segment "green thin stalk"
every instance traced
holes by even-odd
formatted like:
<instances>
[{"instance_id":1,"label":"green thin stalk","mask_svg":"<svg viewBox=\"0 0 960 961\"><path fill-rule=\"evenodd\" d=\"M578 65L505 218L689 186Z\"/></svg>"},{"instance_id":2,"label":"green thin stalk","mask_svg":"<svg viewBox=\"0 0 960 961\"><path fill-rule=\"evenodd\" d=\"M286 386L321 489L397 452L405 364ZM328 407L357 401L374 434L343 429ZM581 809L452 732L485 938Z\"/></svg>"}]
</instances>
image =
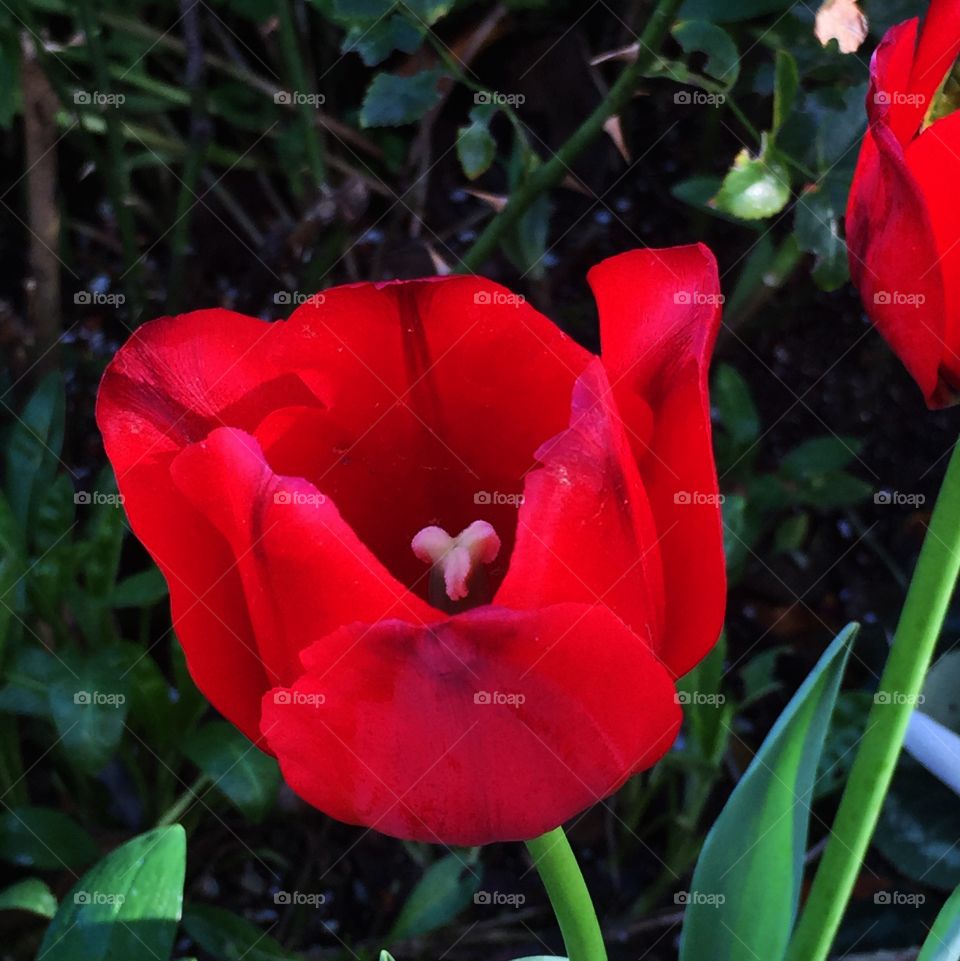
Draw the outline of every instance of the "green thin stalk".
<instances>
[{"instance_id":1,"label":"green thin stalk","mask_svg":"<svg viewBox=\"0 0 960 961\"><path fill-rule=\"evenodd\" d=\"M308 86L306 69L302 57L294 24L291 0L280 0L276 8L278 19L281 50L289 76L295 88L294 93L299 93L302 97L295 105L300 119L306 152L314 188L319 190L326 182L326 168L320 134L315 125L311 105L302 98L312 88Z\"/></svg>"},{"instance_id":2,"label":"green thin stalk","mask_svg":"<svg viewBox=\"0 0 960 961\"><path fill-rule=\"evenodd\" d=\"M491 221L454 268L457 273L476 272L494 251L501 239L522 217L539 196L560 183L576 159L590 143L602 133L607 120L622 111L633 96L640 82L656 59L664 39L683 0L659 0L640 38L637 59L623 70L605 98L551 159L535 169L524 183L514 192L506 205Z\"/></svg>"},{"instance_id":3,"label":"green thin stalk","mask_svg":"<svg viewBox=\"0 0 960 961\"><path fill-rule=\"evenodd\" d=\"M606 951L596 914L582 874L562 827L557 828L526 843L543 882L560 927L569 961L606 961Z\"/></svg>"},{"instance_id":4,"label":"green thin stalk","mask_svg":"<svg viewBox=\"0 0 960 961\"><path fill-rule=\"evenodd\" d=\"M960 441L951 456L911 582L863 739L856 755L829 838L787 954L787 961L825 961L829 952L854 887L897 763L909 720L933 656L960 568Z\"/></svg>"},{"instance_id":5,"label":"green thin stalk","mask_svg":"<svg viewBox=\"0 0 960 961\"><path fill-rule=\"evenodd\" d=\"M132 212L127 202L131 192L128 166L124 154L124 141L118 107L107 106L104 110L107 139L107 186L117 221L124 261L123 286L131 318L138 319L140 314L139 258ZM100 25L94 10L94 0L78 0L77 7L80 21L89 51L98 92L104 95L112 93L107 59L100 40Z\"/></svg>"},{"instance_id":6,"label":"green thin stalk","mask_svg":"<svg viewBox=\"0 0 960 961\"><path fill-rule=\"evenodd\" d=\"M209 776L201 774L190 787L189 786L158 819L155 826L162 827L177 823L199 797L200 793L213 783Z\"/></svg>"}]
</instances>

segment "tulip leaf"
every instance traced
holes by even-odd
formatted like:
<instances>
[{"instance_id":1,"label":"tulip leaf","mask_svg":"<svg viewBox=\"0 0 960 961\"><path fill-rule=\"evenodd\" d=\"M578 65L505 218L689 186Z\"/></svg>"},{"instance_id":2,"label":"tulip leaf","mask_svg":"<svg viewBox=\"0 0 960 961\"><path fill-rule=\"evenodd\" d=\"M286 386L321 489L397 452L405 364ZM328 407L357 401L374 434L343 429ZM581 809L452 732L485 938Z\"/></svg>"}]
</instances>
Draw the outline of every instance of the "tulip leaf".
<instances>
[{"instance_id":1,"label":"tulip leaf","mask_svg":"<svg viewBox=\"0 0 960 961\"><path fill-rule=\"evenodd\" d=\"M255 821L262 819L269 811L276 797L281 779L277 761L261 751L231 725L222 721L213 721L203 726L190 737L184 749L187 757L214 782L215 786L247 817Z\"/></svg>"},{"instance_id":2,"label":"tulip leaf","mask_svg":"<svg viewBox=\"0 0 960 961\"><path fill-rule=\"evenodd\" d=\"M396 941L421 935L447 924L471 901L480 884L476 855L460 855L453 853L441 858L429 867L406 901L386 940Z\"/></svg>"},{"instance_id":3,"label":"tulip leaf","mask_svg":"<svg viewBox=\"0 0 960 961\"><path fill-rule=\"evenodd\" d=\"M739 76L740 57L735 43L726 31L712 23L704 20L681 20L676 23L671 31L674 37L686 54L697 52L705 54L707 59L703 69L705 73L721 83L726 90L732 88Z\"/></svg>"},{"instance_id":4,"label":"tulip leaf","mask_svg":"<svg viewBox=\"0 0 960 961\"><path fill-rule=\"evenodd\" d=\"M39 878L26 878L0 891L0 911L9 910L15 910L27 912L51 919L55 915L57 908L57 901L47 884Z\"/></svg>"},{"instance_id":5,"label":"tulip leaf","mask_svg":"<svg viewBox=\"0 0 960 961\"><path fill-rule=\"evenodd\" d=\"M428 69L409 76L380 72L375 75L367 91L360 113L360 126L367 127L400 126L418 121L438 100L440 95L438 84L444 73L441 69Z\"/></svg>"},{"instance_id":6,"label":"tulip leaf","mask_svg":"<svg viewBox=\"0 0 960 961\"><path fill-rule=\"evenodd\" d=\"M765 135L760 154L752 155L746 148L739 153L712 202L716 209L742 219L749 220L767 218L781 211L788 202L791 194L789 169L778 151L772 147Z\"/></svg>"},{"instance_id":7,"label":"tulip leaf","mask_svg":"<svg viewBox=\"0 0 960 961\"><path fill-rule=\"evenodd\" d=\"M189 908L184 917L183 926L189 935L203 951L219 961L298 961L298 956L288 951L273 938L254 925L229 911L210 905L194 905Z\"/></svg>"},{"instance_id":8,"label":"tulip leaf","mask_svg":"<svg viewBox=\"0 0 960 961\"><path fill-rule=\"evenodd\" d=\"M66 814L51 808L25 806L7 809L0 816L0 857L19 866L40 868L44 870L79 869L91 863L97 856L97 847L88 833Z\"/></svg>"},{"instance_id":9,"label":"tulip leaf","mask_svg":"<svg viewBox=\"0 0 960 961\"><path fill-rule=\"evenodd\" d=\"M795 918L800 895L810 812L817 771L831 715L857 625L851 623L833 641L776 722L708 834L692 878L690 889L680 900L686 904L680 955L681 961L749 961L782 959Z\"/></svg>"},{"instance_id":10,"label":"tulip leaf","mask_svg":"<svg viewBox=\"0 0 960 961\"><path fill-rule=\"evenodd\" d=\"M134 958L169 958L181 913L185 869L186 843L183 828L175 825L153 830L132 839L106 856L81 878L65 898L46 932L36 961L127 961Z\"/></svg>"},{"instance_id":11,"label":"tulip leaf","mask_svg":"<svg viewBox=\"0 0 960 961\"><path fill-rule=\"evenodd\" d=\"M916 961L956 961L960 956L960 887L958 887L948 899L940 911L926 939L919 955Z\"/></svg>"}]
</instances>

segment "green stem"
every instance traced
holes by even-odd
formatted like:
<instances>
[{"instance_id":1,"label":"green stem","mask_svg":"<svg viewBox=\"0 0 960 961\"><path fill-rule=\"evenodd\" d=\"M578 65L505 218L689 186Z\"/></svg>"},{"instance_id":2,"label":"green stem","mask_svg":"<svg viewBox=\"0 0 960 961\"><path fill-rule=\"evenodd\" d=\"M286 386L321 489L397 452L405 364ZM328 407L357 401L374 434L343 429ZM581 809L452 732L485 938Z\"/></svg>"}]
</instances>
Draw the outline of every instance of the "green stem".
<instances>
[{"instance_id":1,"label":"green stem","mask_svg":"<svg viewBox=\"0 0 960 961\"><path fill-rule=\"evenodd\" d=\"M295 88L291 93L297 98L296 108L300 118L306 153L314 188L319 189L326 181L326 170L320 134L314 123L314 113L310 104L305 98L311 89L307 82L307 75L300 49L294 23L291 0L280 0L276 8L278 18L280 43L288 74Z\"/></svg>"},{"instance_id":2,"label":"green stem","mask_svg":"<svg viewBox=\"0 0 960 961\"><path fill-rule=\"evenodd\" d=\"M559 184L581 152L602 133L606 121L624 109L634 94L640 81L656 59L663 41L683 0L659 0L640 38L637 59L624 69L602 102L550 160L535 169L515 192L500 213L494 217L454 269L462 273L477 271L493 252L506 232L513 227L541 194Z\"/></svg>"},{"instance_id":3,"label":"green stem","mask_svg":"<svg viewBox=\"0 0 960 961\"><path fill-rule=\"evenodd\" d=\"M124 261L123 285L130 316L136 323L140 317L139 255L137 249L134 219L129 203L131 193L129 172L124 153L124 145L119 106L107 106L104 110L107 139L107 185L118 226ZM107 96L112 92L107 58L101 43L100 26L94 10L94 0L79 0L77 7L80 21L86 40L99 94Z\"/></svg>"},{"instance_id":4,"label":"green stem","mask_svg":"<svg viewBox=\"0 0 960 961\"><path fill-rule=\"evenodd\" d=\"M190 807L198 798L200 793L213 782L207 775L200 775L190 787L182 794L176 800L157 821L156 827L167 826L178 822Z\"/></svg>"},{"instance_id":5,"label":"green stem","mask_svg":"<svg viewBox=\"0 0 960 961\"><path fill-rule=\"evenodd\" d=\"M606 952L596 914L582 874L562 827L525 842L543 882L559 923L569 961L606 961Z\"/></svg>"},{"instance_id":6,"label":"green stem","mask_svg":"<svg viewBox=\"0 0 960 961\"><path fill-rule=\"evenodd\" d=\"M960 568L960 441L951 456L907 595L878 691L824 853L787 954L787 961L825 961L855 884L897 762L909 720L933 655Z\"/></svg>"}]
</instances>

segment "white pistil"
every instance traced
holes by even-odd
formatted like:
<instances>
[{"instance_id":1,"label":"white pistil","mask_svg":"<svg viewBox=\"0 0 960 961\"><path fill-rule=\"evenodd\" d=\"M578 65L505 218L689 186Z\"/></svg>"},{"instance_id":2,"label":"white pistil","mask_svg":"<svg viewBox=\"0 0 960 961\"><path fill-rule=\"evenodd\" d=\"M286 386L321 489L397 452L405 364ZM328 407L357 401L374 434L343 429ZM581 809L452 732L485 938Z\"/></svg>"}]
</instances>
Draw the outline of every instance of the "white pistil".
<instances>
[{"instance_id":1,"label":"white pistil","mask_svg":"<svg viewBox=\"0 0 960 961\"><path fill-rule=\"evenodd\" d=\"M447 599L458 602L468 596L471 579L481 564L489 564L495 559L500 549L501 542L492 525L485 521L477 520L454 537L438 526L428 526L417 533L411 543L412 550L418 559L432 565L433 573L441 575Z\"/></svg>"}]
</instances>

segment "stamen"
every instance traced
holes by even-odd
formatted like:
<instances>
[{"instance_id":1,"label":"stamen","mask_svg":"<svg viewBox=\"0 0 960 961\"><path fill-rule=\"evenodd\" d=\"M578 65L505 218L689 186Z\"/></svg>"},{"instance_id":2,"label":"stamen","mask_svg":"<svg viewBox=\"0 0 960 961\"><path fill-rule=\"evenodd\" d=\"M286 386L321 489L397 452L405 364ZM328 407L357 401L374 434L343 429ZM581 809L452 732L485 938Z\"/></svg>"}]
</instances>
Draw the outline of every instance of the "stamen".
<instances>
[{"instance_id":1,"label":"stamen","mask_svg":"<svg viewBox=\"0 0 960 961\"><path fill-rule=\"evenodd\" d=\"M433 566L431 581L441 581L448 601L461 601L469 595L471 579L480 571L480 565L492 563L500 550L501 542L492 525L485 521L478 520L472 523L455 537L451 537L445 530L436 526L428 526L416 534L411 543L412 549L417 558Z\"/></svg>"}]
</instances>

